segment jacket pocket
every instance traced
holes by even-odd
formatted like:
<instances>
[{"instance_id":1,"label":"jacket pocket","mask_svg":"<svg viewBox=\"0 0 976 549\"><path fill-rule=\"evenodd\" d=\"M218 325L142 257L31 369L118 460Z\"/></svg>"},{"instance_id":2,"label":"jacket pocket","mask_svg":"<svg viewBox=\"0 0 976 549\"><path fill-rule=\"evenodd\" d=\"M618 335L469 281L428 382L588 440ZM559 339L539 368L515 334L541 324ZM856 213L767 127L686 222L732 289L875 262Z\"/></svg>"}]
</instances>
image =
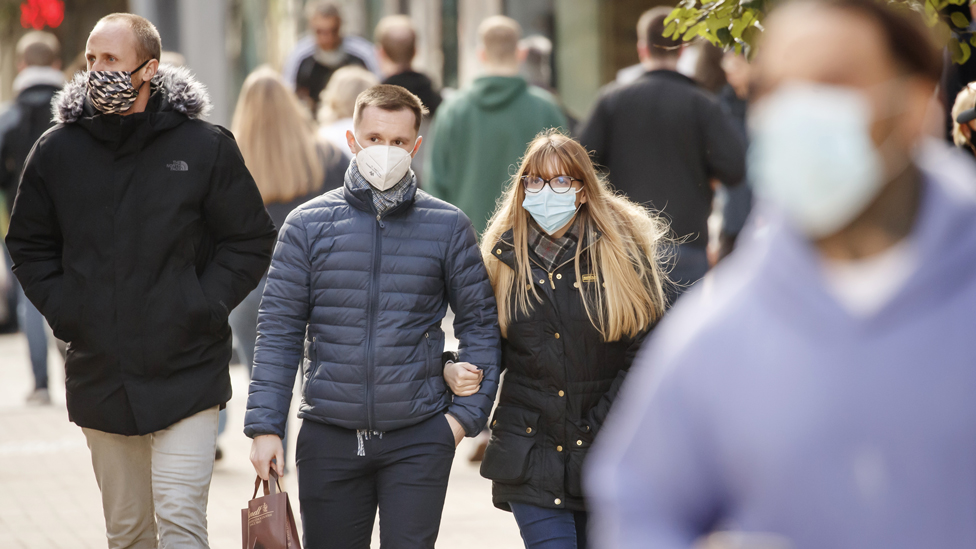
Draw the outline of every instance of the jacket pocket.
<instances>
[{"instance_id":1,"label":"jacket pocket","mask_svg":"<svg viewBox=\"0 0 976 549\"><path fill-rule=\"evenodd\" d=\"M524 409L507 406L498 406L491 422L492 435L486 450L480 471L481 476L503 484L522 484L529 475L529 457L536 440L537 426L540 414Z\"/></svg>"},{"instance_id":2,"label":"jacket pocket","mask_svg":"<svg viewBox=\"0 0 976 549\"><path fill-rule=\"evenodd\" d=\"M443 370L441 358L444 345L444 335L442 331L431 329L424 333L425 355L425 369L426 383L428 388L430 401L438 405L444 401L447 392L446 383L443 377Z\"/></svg>"},{"instance_id":3,"label":"jacket pocket","mask_svg":"<svg viewBox=\"0 0 976 549\"><path fill-rule=\"evenodd\" d=\"M302 388L302 393L303 397L307 396L307 389L310 382L314 376L318 368L317 353L317 336L313 336L310 340L305 340L305 348L304 357L307 362L303 370L304 372Z\"/></svg>"},{"instance_id":4,"label":"jacket pocket","mask_svg":"<svg viewBox=\"0 0 976 549\"><path fill-rule=\"evenodd\" d=\"M65 342L71 342L76 338L75 327L76 323L74 319L76 311L75 301L78 297L78 293L74 288L67 275L63 275L60 292L60 301L55 320L52 324L52 331L57 338Z\"/></svg>"},{"instance_id":5,"label":"jacket pocket","mask_svg":"<svg viewBox=\"0 0 976 549\"><path fill-rule=\"evenodd\" d=\"M179 278L180 289L187 307L188 322L192 330L204 330L209 331L211 314L210 307L197 277L194 269L189 268L182 271Z\"/></svg>"},{"instance_id":6,"label":"jacket pocket","mask_svg":"<svg viewBox=\"0 0 976 549\"><path fill-rule=\"evenodd\" d=\"M582 476L583 464L594 437L589 426L584 424L583 426L577 427L575 436L570 442L570 448L566 468L566 490L568 494L577 497L583 497Z\"/></svg>"}]
</instances>

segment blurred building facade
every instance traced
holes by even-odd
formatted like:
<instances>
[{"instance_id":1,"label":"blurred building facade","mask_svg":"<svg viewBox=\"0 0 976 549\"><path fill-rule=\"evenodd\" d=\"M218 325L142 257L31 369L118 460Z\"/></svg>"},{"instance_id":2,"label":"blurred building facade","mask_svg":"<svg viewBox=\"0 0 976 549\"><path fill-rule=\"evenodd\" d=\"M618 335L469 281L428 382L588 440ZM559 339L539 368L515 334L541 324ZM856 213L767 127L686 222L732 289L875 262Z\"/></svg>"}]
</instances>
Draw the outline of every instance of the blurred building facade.
<instances>
[{"instance_id":1,"label":"blurred building facade","mask_svg":"<svg viewBox=\"0 0 976 549\"><path fill-rule=\"evenodd\" d=\"M420 33L416 68L430 75L437 84L450 88L464 86L479 75L476 53L478 24L486 17L497 14L509 15L521 24L525 35L541 35L553 41L552 85L570 112L581 117L587 114L601 86L612 80L619 69L637 63L635 23L642 11L665 2L658 0L335 0L344 14L343 32L371 39L376 24L384 15L405 14L412 17ZM279 68L290 50L305 32L304 0L65 0L65 20L54 32L64 43L63 60L67 68L83 51L88 32L99 18L114 11L127 10L149 18L159 29L165 50L181 53L187 64L210 89L216 106L211 120L227 126L242 80L253 68L266 63ZM20 28L16 0L0 0L0 102L12 99L11 83L15 75L13 46L26 29Z\"/></svg>"}]
</instances>

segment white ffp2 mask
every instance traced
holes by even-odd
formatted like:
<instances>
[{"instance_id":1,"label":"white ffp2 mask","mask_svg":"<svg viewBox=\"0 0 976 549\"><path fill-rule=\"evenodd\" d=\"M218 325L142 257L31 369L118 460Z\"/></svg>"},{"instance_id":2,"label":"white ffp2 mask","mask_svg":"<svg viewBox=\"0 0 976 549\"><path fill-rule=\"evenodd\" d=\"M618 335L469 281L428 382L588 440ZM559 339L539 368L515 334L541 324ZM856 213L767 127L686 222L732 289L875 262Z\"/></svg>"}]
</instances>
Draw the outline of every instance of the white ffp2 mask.
<instances>
[{"instance_id":1,"label":"white ffp2 mask","mask_svg":"<svg viewBox=\"0 0 976 549\"><path fill-rule=\"evenodd\" d=\"M358 169L361 175L375 188L380 191L388 190L401 180L410 168L412 157L410 153L399 147L384 145L374 145L365 149L355 138L361 149L356 155Z\"/></svg>"}]
</instances>

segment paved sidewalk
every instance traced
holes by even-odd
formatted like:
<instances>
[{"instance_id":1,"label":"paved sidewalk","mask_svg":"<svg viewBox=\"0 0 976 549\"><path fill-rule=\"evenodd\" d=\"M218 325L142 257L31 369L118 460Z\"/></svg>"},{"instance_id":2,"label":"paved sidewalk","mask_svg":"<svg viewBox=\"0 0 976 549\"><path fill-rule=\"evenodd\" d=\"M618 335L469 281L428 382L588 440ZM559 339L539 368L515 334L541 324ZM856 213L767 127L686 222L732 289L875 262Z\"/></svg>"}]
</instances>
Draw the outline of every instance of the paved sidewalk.
<instances>
[{"instance_id":1,"label":"paved sidewalk","mask_svg":"<svg viewBox=\"0 0 976 549\"><path fill-rule=\"evenodd\" d=\"M60 357L52 347L50 355L51 387L55 405L46 407L27 407L23 401L32 386L25 339L21 335L0 336L0 463L0 548L61 549L104 548L106 544L99 492L92 472L89 453L81 429L68 421L64 401L63 368ZM453 468L438 544L438 548L520 548L522 544L512 515L493 508L490 499L490 485L466 459L471 450L471 442L467 438L461 445ZM235 396L229 405L228 429L220 441L225 458L216 465L211 490L208 516L211 544L214 549L236 549L240 547L240 510L251 495L254 474L248 459L250 441L242 433L247 380L244 370L240 366L231 368ZM296 512L298 508L296 477L291 475L286 478L286 487ZM297 437L299 422L296 418L289 434ZM375 528L373 547L379 547L377 532Z\"/></svg>"}]
</instances>

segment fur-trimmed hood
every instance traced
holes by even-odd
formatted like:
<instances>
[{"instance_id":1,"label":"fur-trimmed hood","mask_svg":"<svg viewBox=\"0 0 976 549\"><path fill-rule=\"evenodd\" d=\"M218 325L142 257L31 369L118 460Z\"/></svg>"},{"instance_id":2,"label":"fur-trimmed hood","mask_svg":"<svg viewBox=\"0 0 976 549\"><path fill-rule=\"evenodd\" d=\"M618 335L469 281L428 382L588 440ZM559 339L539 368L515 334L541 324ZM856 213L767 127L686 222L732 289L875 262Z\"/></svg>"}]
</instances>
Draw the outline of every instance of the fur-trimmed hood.
<instances>
[{"instance_id":1,"label":"fur-trimmed hood","mask_svg":"<svg viewBox=\"0 0 976 549\"><path fill-rule=\"evenodd\" d=\"M154 93L163 92L164 108L177 111L192 119L202 119L209 115L212 105L206 87L195 78L187 68L161 64L151 83ZM93 108L87 100L87 72L80 72L56 95L52 104L52 112L55 123L69 124L77 121L84 116L87 110L94 114Z\"/></svg>"}]
</instances>

